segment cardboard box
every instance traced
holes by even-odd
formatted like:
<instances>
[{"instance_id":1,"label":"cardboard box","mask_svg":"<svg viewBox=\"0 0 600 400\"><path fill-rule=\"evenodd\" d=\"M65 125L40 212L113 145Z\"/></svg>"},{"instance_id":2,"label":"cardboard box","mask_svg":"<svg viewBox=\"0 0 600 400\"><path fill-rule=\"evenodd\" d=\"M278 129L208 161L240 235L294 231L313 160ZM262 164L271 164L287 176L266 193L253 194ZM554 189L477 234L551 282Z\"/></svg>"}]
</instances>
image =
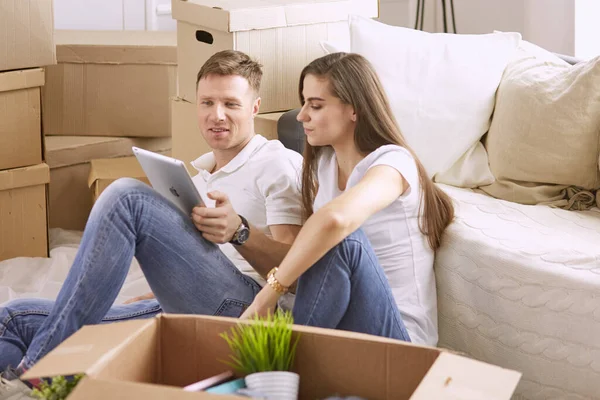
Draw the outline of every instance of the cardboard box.
<instances>
[{"instance_id":1,"label":"cardboard box","mask_svg":"<svg viewBox=\"0 0 600 400\"><path fill-rule=\"evenodd\" d=\"M115 399L208 399L217 398L205 393L182 392L181 387L222 372L228 369L220 360L227 360L230 351L219 334L228 330L239 320L229 318L201 316L162 315L154 319L84 327L50 353L24 375L24 379L83 373L88 374L68 400ZM435 348L417 346L399 341L361 334L300 326L294 326L295 333L300 335L294 369L300 376L300 399L321 399L331 396L358 396L370 400L389 399L437 400L444 399L509 399L520 378L520 373L470 359Z\"/></svg>"},{"instance_id":2,"label":"cardboard box","mask_svg":"<svg viewBox=\"0 0 600 400\"><path fill-rule=\"evenodd\" d=\"M40 164L43 160L42 147L40 87L44 85L44 73L43 68L0 73L0 170Z\"/></svg>"},{"instance_id":3,"label":"cardboard box","mask_svg":"<svg viewBox=\"0 0 600 400\"><path fill-rule=\"evenodd\" d=\"M92 197L88 183L90 172L90 160L101 158L114 158L132 155L132 146L138 147L153 151L168 151L171 147L171 138L125 138L103 137L52 136L46 138L46 156L47 162L50 167L49 205L50 228L59 227L64 229L83 230L86 223L93 204Z\"/></svg>"},{"instance_id":4,"label":"cardboard box","mask_svg":"<svg viewBox=\"0 0 600 400\"><path fill-rule=\"evenodd\" d=\"M176 94L176 36L174 32L141 31L56 31L58 65L46 69L46 85L43 91L43 108L44 134L49 135L63 135L157 137L170 136L169 98Z\"/></svg>"},{"instance_id":5,"label":"cardboard box","mask_svg":"<svg viewBox=\"0 0 600 400\"><path fill-rule=\"evenodd\" d=\"M92 196L92 202L94 203L103 191L112 183L119 178L128 177L137 179L150 185L150 183L136 157L133 156L129 157L124 157L108 159L95 159L90 161L90 172L88 180L88 185L91 190Z\"/></svg>"},{"instance_id":6,"label":"cardboard box","mask_svg":"<svg viewBox=\"0 0 600 400\"><path fill-rule=\"evenodd\" d=\"M0 171L0 261L16 257L48 257L48 245L47 186L49 179L49 167L45 164L38 165L15 169Z\"/></svg>"},{"instance_id":7,"label":"cardboard box","mask_svg":"<svg viewBox=\"0 0 600 400\"><path fill-rule=\"evenodd\" d=\"M277 0L213 1L209 0L172 0L172 16L177 20L178 52L178 96L191 102L196 101L196 80L199 69L210 56L219 51L231 49L245 52L262 63L264 72L260 94L262 99L261 112L269 112L289 110L299 106L298 83L301 71L309 62L323 55L319 42L323 40L349 42L348 15L354 14L370 17L378 17L378 0L291 0L287 1Z\"/></svg>"},{"instance_id":8,"label":"cardboard box","mask_svg":"<svg viewBox=\"0 0 600 400\"><path fill-rule=\"evenodd\" d=\"M270 140L279 140L277 125L279 120L284 113L285 112L278 112L276 113L272 113L260 114L255 117L254 124L256 133L261 135Z\"/></svg>"},{"instance_id":9,"label":"cardboard box","mask_svg":"<svg viewBox=\"0 0 600 400\"><path fill-rule=\"evenodd\" d=\"M172 114L172 156L185 162L189 170L193 172L195 171L189 163L204 154L212 151L204 139L198 126L196 107L195 103L191 103L179 98L175 98L171 100Z\"/></svg>"},{"instance_id":10,"label":"cardboard box","mask_svg":"<svg viewBox=\"0 0 600 400\"><path fill-rule=\"evenodd\" d=\"M56 53L53 35L54 29L53 0L1 0L0 5L0 71L23 69L56 64Z\"/></svg>"}]
</instances>

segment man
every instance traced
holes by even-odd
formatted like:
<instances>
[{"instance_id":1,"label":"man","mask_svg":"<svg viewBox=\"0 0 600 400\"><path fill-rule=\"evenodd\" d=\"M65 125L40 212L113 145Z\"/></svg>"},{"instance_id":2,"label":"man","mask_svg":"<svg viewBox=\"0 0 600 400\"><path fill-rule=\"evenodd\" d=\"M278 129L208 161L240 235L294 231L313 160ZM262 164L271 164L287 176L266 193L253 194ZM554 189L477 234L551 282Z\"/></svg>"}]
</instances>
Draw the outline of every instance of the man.
<instances>
[{"instance_id":1,"label":"man","mask_svg":"<svg viewBox=\"0 0 600 400\"><path fill-rule=\"evenodd\" d=\"M238 317L253 300L268 272L283 259L301 226L301 198L298 184L302 158L276 141L269 141L255 133L253 120L259 110L261 100L258 95L262 73L260 65L241 52L223 51L212 56L199 71L197 79L197 112L199 129L212 150L191 163L199 172L193 180L206 186L216 208L196 207L189 216L147 186L133 179L120 179L110 186L97 201L91 213L74 263L55 302L40 300L16 300L0 309L0 369L19 364L0 383L0 400L8 399L23 388L18 380L8 381L23 373L64 340L84 325L151 317L161 312L218 315ZM127 274L133 255L137 258L154 294L127 305L112 306Z\"/></svg>"}]
</instances>

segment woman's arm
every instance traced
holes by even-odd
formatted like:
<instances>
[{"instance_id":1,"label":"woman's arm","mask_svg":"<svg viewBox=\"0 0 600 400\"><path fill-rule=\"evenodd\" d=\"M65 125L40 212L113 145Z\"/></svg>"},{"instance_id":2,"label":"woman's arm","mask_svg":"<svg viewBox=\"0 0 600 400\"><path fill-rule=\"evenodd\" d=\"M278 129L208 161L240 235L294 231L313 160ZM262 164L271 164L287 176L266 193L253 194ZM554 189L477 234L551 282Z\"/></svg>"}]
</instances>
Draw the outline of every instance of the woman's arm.
<instances>
[{"instance_id":1,"label":"woman's arm","mask_svg":"<svg viewBox=\"0 0 600 400\"><path fill-rule=\"evenodd\" d=\"M408 188L408 184L399 171L388 165L378 165L368 170L359 183L321 208L308 219L285 257L281 263L275 277L283 286L290 286L307 270L336 245L362 225L369 217L388 206L400 196Z\"/></svg>"},{"instance_id":2,"label":"woman's arm","mask_svg":"<svg viewBox=\"0 0 600 400\"><path fill-rule=\"evenodd\" d=\"M403 176L395 168L385 165L380 165L371 168L358 184L327 204L308 219L281 263L275 277L280 284L289 287L307 270L336 245L362 225L370 216L383 209L393 202L409 187ZM267 284L255 298L253 302L242 315L242 319L251 318L256 315L263 316L273 311L280 295L274 288Z\"/></svg>"}]
</instances>

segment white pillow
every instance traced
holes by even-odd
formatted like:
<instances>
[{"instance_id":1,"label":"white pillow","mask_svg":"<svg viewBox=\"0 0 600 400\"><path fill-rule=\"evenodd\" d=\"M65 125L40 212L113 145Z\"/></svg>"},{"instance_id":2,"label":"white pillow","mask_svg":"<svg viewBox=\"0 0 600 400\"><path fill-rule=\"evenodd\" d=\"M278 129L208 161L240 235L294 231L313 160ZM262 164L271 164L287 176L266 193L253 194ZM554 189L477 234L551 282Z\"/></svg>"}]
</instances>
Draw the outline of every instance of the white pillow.
<instances>
[{"instance_id":1,"label":"white pillow","mask_svg":"<svg viewBox=\"0 0 600 400\"><path fill-rule=\"evenodd\" d=\"M351 52L350 45L349 41L348 43L347 43L327 41L320 41L320 46L326 55L329 54L339 52L344 52L348 53Z\"/></svg>"},{"instance_id":2,"label":"white pillow","mask_svg":"<svg viewBox=\"0 0 600 400\"><path fill-rule=\"evenodd\" d=\"M491 183L494 179L489 169L486 152L479 140L488 130L495 102L495 94L505 67L514 54L521 38L519 33L497 33L481 35L434 34L406 28L391 26L359 16L349 16L351 51L363 55L372 63L380 78L389 98L393 112L404 136L425 167L430 177L437 175L436 181L457 186L473 187ZM335 51L335 42L321 43L324 50Z\"/></svg>"}]
</instances>

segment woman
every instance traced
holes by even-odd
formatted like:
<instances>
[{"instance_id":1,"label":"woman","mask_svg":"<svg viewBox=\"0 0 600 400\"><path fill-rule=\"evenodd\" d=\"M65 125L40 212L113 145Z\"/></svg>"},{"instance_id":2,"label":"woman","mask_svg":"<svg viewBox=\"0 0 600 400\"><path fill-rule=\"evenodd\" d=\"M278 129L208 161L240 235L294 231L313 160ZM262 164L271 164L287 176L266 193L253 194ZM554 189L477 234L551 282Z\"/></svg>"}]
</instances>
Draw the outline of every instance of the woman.
<instances>
[{"instance_id":1,"label":"woman","mask_svg":"<svg viewBox=\"0 0 600 400\"><path fill-rule=\"evenodd\" d=\"M381 84L373 68L365 58L356 54L336 53L315 60L302 71L299 88L302 107L297 119L303 123L306 136L302 182L303 207L308 219L278 269L272 271L269 282L259 293L241 318L265 314L274 309L279 297L298 279L297 294L293 311L295 323L361 332L432 345L437 344L437 312L435 282L433 268L434 252L440 245L442 233L453 218L453 208L450 198L434 185L400 133Z\"/></svg>"}]
</instances>

